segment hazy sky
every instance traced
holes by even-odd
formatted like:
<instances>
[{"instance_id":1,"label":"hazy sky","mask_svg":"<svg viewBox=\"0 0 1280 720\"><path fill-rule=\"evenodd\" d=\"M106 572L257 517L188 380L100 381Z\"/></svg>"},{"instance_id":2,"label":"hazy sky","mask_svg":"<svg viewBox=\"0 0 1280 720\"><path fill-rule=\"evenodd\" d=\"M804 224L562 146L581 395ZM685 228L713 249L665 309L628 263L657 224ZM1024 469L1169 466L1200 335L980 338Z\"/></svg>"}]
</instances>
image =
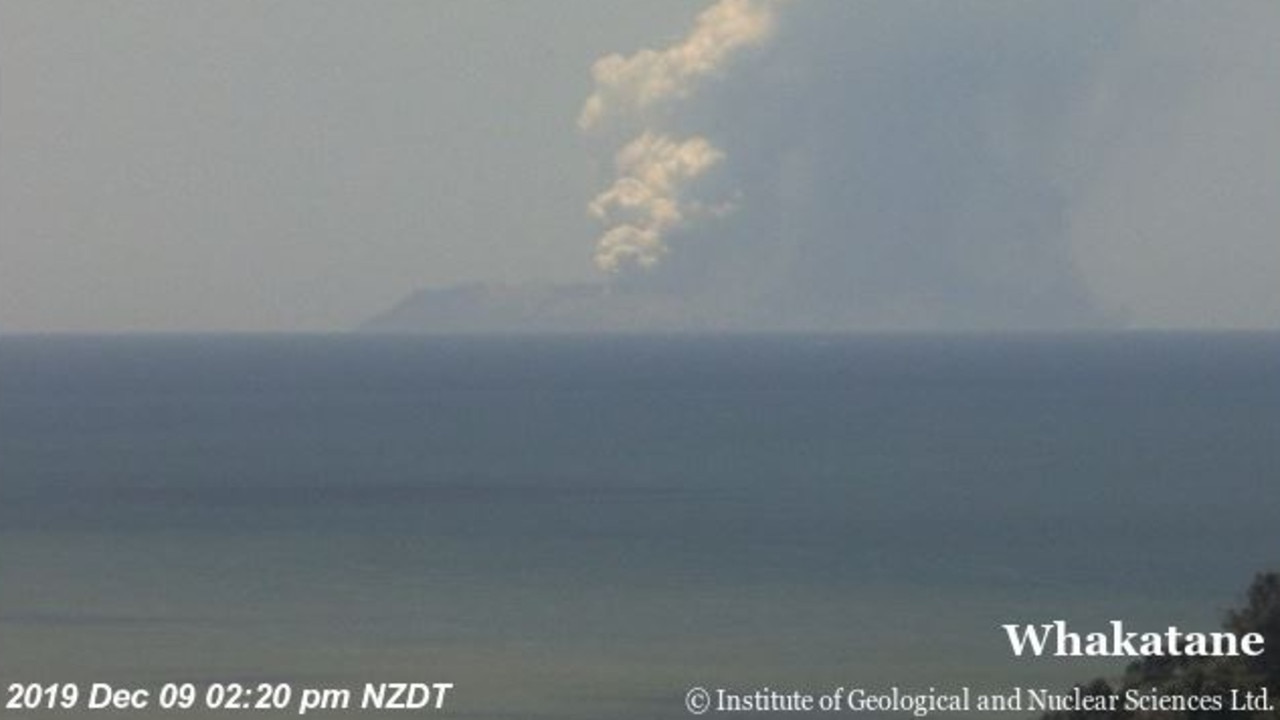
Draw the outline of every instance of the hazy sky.
<instances>
[{"instance_id":1,"label":"hazy sky","mask_svg":"<svg viewBox=\"0 0 1280 720\"><path fill-rule=\"evenodd\" d=\"M12 330L240 329L344 329L384 308L419 286L471 280L589 279L594 228L584 209L597 179L575 122L590 86L589 65L602 54L681 33L700 7L692 2L665 0L640 2L463 0L346 2L0 0L0 327Z\"/></svg>"},{"instance_id":2,"label":"hazy sky","mask_svg":"<svg viewBox=\"0 0 1280 720\"><path fill-rule=\"evenodd\" d=\"M997 326L1280 327L1280 5L1269 0L1191 3L724 0L695 22L711 2L582 0L357 2L79 2L0 0L0 328L10 331L241 330L339 330L354 326L418 288L470 281L605 281L646 285L676 295L819 316L853 327Z\"/></svg>"}]
</instances>

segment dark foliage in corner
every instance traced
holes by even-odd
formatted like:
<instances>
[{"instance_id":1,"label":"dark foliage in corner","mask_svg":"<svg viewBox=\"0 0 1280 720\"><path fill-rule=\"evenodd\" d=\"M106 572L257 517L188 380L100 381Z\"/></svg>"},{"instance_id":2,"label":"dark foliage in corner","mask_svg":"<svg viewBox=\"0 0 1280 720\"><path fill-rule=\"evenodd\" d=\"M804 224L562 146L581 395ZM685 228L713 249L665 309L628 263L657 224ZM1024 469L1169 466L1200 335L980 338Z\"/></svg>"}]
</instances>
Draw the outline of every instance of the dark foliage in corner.
<instances>
[{"instance_id":1,"label":"dark foliage in corner","mask_svg":"<svg viewBox=\"0 0 1280 720\"><path fill-rule=\"evenodd\" d=\"M1080 686L1086 695L1123 695L1132 689L1145 694L1155 691L1162 695L1194 696L1211 695L1223 698L1223 709L1219 711L1148 712L1126 710L1121 701L1117 710L1109 712L1071 711L1045 714L1043 720L1206 720L1210 718L1232 718L1236 720L1275 720L1280 717L1280 711L1231 711L1229 699L1232 689L1256 691L1266 687L1271 704L1280 706L1280 573L1271 572L1257 575L1248 591L1245 607L1227 614L1225 628L1239 634L1257 632L1263 635L1267 651L1257 657L1206 658L1202 657L1168 657L1148 658L1132 663L1115 686L1101 678Z\"/></svg>"}]
</instances>

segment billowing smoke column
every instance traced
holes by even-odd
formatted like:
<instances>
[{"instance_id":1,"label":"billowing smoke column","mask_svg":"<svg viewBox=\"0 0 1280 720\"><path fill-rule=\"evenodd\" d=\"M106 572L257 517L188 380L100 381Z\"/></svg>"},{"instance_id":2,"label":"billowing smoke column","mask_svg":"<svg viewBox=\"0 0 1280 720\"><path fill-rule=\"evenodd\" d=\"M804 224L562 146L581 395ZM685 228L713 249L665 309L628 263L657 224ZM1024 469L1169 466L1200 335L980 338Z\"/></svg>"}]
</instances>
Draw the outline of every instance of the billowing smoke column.
<instances>
[{"instance_id":1,"label":"billowing smoke column","mask_svg":"<svg viewBox=\"0 0 1280 720\"><path fill-rule=\"evenodd\" d=\"M617 272L629 263L645 267L653 267L667 250L663 236L703 211L702 205L682 197L684 188L722 160L724 154L700 136L679 142L665 136L646 132L619 151L616 160L618 178L612 186L597 197L590 205L590 213L611 227L599 241L595 258L602 271Z\"/></svg>"},{"instance_id":2,"label":"billowing smoke column","mask_svg":"<svg viewBox=\"0 0 1280 720\"><path fill-rule=\"evenodd\" d=\"M742 51L764 43L772 33L775 0L721 0L698 16L695 28L681 43L662 50L646 49L628 58L615 54L600 59L592 69L596 87L580 114L579 125L584 131L603 132L607 126L620 126L625 131L639 126L639 133L616 152L614 183L591 202L589 211L607 227L597 244L594 261L601 270L614 274L654 267L668 251L666 236L702 217L723 215L733 211L732 201L707 202L691 197L696 183L724 160L726 155L703 135L676 137L662 128L661 118L672 105L692 96L703 83L722 74Z\"/></svg>"},{"instance_id":3,"label":"billowing smoke column","mask_svg":"<svg viewBox=\"0 0 1280 720\"><path fill-rule=\"evenodd\" d=\"M686 38L668 48L602 58L593 68L595 87L578 120L611 164L612 175L588 209L605 227L594 252L597 265L644 318L668 312L686 326L797 330L1082 328L1112 325L1279 326L1280 210L1280 75L1276 61L1280 4L1266 0L1212 4L967 2L920 3L884 0L718 0L700 15Z\"/></svg>"},{"instance_id":4,"label":"billowing smoke column","mask_svg":"<svg viewBox=\"0 0 1280 720\"><path fill-rule=\"evenodd\" d=\"M1038 73L1021 71L1046 44L1035 36L1061 19L1018 6L943 6L834 0L719 0L698 16L691 33L670 48L604 57L593 66L595 88L581 111L578 124L612 155L612 180L588 207L605 228L595 246L594 263L626 286L676 295L710 326L732 322L742 326L829 328L1023 324L1085 316L1090 311L1063 247L1058 198L1037 154L1010 147L998 133L1011 132L1028 147L1047 144L1059 88L1066 93L1078 54L1069 47L1083 33L1063 30L1047 50L1059 56ZM1048 83L1053 89L1036 98L1037 86Z\"/></svg>"}]
</instances>

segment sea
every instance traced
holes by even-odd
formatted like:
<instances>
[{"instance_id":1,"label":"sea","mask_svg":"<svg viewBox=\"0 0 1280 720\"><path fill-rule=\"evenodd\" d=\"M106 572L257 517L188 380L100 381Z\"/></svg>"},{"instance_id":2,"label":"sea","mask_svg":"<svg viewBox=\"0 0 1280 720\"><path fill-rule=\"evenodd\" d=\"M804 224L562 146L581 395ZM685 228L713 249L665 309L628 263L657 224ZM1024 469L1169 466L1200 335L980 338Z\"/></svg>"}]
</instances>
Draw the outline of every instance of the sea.
<instances>
[{"instance_id":1,"label":"sea","mask_svg":"<svg viewBox=\"0 0 1280 720\"><path fill-rule=\"evenodd\" d=\"M1280 569L1280 334L1133 333L1036 335L394 337L367 335L0 336L0 682L6 692L0 718L297 716L306 691L335 690L313 717L592 718L606 720L690 718L690 692L827 694L860 687L872 693L1057 688L1124 672L1125 659L1015 657L1002 625L1063 621L1085 631L1118 619L1131 629L1216 631L1257 572ZM378 712L360 704L366 683L429 684L433 706ZM81 696L71 711L21 705L32 685L76 687ZM93 685L148 693L149 706L90 710ZM230 695L265 685L286 701L273 712L231 704ZM186 708L171 705L189 683L197 698Z\"/></svg>"}]
</instances>

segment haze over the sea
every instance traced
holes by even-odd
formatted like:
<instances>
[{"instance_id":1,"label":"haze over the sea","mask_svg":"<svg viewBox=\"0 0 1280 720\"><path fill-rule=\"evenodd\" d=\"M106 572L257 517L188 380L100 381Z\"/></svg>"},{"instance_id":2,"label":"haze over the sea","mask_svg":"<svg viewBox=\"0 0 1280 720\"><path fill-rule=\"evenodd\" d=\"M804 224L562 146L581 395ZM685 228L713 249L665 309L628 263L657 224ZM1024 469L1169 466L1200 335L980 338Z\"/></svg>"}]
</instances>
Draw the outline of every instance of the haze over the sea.
<instances>
[{"instance_id":1,"label":"haze over the sea","mask_svg":"<svg viewBox=\"0 0 1280 720\"><path fill-rule=\"evenodd\" d=\"M344 331L370 324L397 329L991 330L1280 328L1280 45L1280 5L1267 0L1196 3L961 2L945 4L827 0L476 2L133 2L106 4L48 0L0 3L0 327L9 332L248 331Z\"/></svg>"}]
</instances>

